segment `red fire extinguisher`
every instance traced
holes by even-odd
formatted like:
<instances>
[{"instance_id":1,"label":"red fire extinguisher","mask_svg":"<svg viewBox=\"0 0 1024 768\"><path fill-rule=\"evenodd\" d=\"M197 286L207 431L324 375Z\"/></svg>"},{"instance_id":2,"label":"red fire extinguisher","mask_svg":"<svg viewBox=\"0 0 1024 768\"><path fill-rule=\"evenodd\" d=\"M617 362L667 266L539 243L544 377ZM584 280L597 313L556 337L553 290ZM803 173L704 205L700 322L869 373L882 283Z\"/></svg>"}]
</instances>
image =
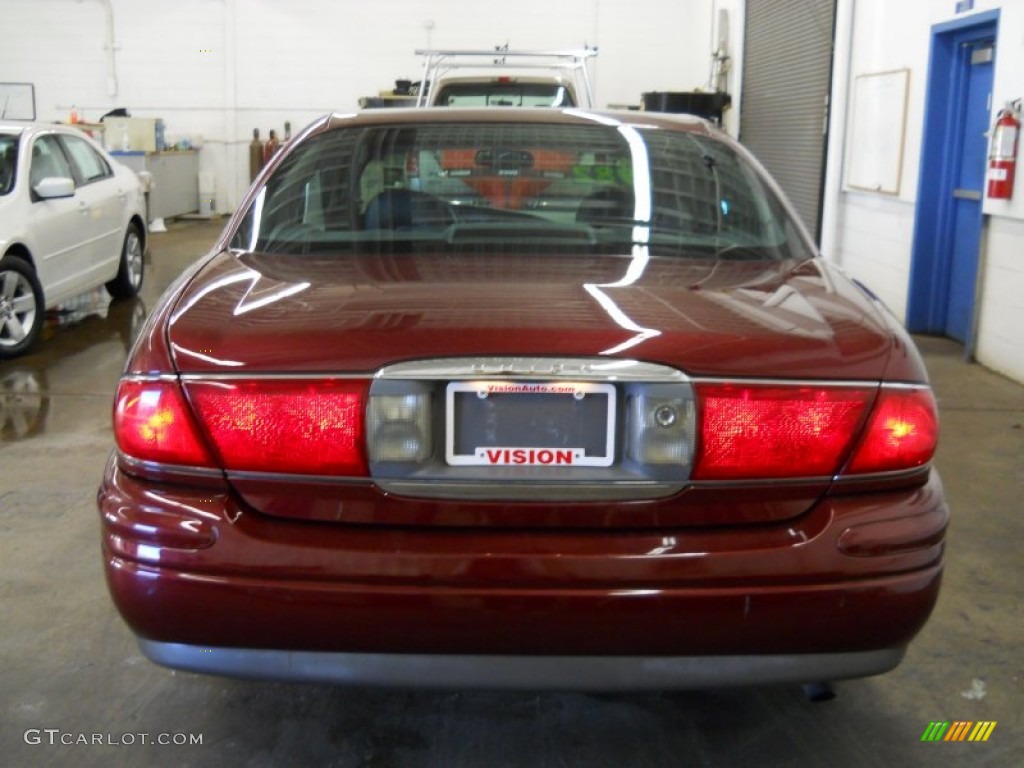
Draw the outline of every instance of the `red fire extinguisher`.
<instances>
[{"instance_id":1,"label":"red fire extinguisher","mask_svg":"<svg viewBox=\"0 0 1024 768\"><path fill-rule=\"evenodd\" d=\"M1004 108L998 113L991 141L987 177L987 194L990 199L1008 200L1012 198L1015 175L1016 160L1021 123L1020 116L1020 99L1015 102L1007 102Z\"/></svg>"}]
</instances>

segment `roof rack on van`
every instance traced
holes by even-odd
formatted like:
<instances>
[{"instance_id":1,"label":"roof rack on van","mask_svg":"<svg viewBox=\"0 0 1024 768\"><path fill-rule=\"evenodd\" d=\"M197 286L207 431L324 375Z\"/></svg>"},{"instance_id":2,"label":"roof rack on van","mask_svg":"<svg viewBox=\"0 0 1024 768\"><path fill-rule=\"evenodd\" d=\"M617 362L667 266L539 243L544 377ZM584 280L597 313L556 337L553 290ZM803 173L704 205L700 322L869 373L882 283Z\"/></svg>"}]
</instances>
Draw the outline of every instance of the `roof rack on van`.
<instances>
[{"instance_id":1,"label":"roof rack on van","mask_svg":"<svg viewBox=\"0 0 1024 768\"><path fill-rule=\"evenodd\" d=\"M422 84L418 90L416 106L421 107L427 104L427 92L430 84L436 84L452 70L465 68L480 69L542 69L565 74L581 85L586 98L585 108L593 108L594 100L586 61L598 54L597 48L586 46L580 49L548 51L531 51L509 50L506 45L489 50L455 49L418 49L413 53L424 57Z\"/></svg>"}]
</instances>

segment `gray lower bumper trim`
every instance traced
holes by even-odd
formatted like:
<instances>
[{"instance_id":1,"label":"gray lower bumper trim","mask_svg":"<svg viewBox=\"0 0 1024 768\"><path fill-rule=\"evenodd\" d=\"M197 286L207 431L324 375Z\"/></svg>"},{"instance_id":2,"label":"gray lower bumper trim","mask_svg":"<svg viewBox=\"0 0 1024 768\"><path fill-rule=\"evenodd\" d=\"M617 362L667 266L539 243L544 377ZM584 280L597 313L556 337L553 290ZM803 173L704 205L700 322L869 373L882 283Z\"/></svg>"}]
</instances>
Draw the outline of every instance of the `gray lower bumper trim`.
<instances>
[{"instance_id":1,"label":"gray lower bumper trim","mask_svg":"<svg viewBox=\"0 0 1024 768\"><path fill-rule=\"evenodd\" d=\"M171 668L200 673L256 679L423 688L461 688L551 690L665 690L828 681L874 675L893 669L904 657L905 648L850 653L777 655L657 657L621 656L528 656L393 654L311 652L205 647L159 642L139 638L140 649L151 661Z\"/></svg>"}]
</instances>

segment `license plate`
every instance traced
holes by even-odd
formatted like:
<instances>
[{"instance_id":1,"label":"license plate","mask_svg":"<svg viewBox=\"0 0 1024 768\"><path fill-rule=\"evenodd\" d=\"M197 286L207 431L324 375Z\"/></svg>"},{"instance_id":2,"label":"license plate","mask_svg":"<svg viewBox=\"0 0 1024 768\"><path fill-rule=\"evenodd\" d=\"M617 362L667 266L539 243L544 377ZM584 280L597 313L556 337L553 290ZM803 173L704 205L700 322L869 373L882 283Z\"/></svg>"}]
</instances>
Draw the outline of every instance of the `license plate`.
<instances>
[{"instance_id":1,"label":"license plate","mask_svg":"<svg viewBox=\"0 0 1024 768\"><path fill-rule=\"evenodd\" d=\"M610 383L578 382L461 381L449 383L447 387L446 459L449 465L520 467L607 467L613 464L616 409L615 387Z\"/></svg>"}]
</instances>

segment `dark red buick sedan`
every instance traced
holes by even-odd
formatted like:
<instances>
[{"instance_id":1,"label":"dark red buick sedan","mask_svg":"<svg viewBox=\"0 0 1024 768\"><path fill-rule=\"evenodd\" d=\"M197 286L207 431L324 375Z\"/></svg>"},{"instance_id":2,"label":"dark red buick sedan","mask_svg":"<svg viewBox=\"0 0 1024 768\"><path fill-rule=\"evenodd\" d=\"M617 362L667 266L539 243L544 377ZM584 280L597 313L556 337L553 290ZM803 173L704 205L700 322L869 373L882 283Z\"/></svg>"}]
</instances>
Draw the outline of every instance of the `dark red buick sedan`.
<instances>
[{"instance_id":1,"label":"dark red buick sedan","mask_svg":"<svg viewBox=\"0 0 1024 768\"><path fill-rule=\"evenodd\" d=\"M256 183L215 247L168 289L134 348L115 396L115 449L99 492L106 574L114 601L149 659L171 667L225 675L399 685L638 689L820 681L878 674L896 666L937 600L948 511L931 461L937 438L937 412L922 363L905 331L871 295L820 258L773 182L744 149L699 119L639 113L427 109L324 117L287 145Z\"/></svg>"}]
</instances>

